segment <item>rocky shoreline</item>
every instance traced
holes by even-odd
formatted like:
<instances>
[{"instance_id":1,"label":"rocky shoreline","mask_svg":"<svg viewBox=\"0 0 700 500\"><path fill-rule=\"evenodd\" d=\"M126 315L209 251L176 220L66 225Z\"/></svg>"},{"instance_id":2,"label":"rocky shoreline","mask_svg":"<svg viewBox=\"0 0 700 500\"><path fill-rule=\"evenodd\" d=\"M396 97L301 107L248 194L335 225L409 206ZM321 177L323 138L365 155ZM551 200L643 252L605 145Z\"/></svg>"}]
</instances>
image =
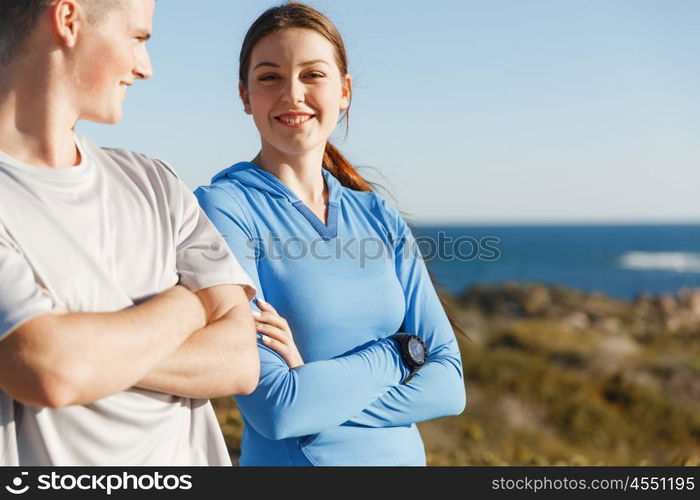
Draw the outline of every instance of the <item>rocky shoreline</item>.
<instances>
[{"instance_id":1,"label":"rocky shoreline","mask_svg":"<svg viewBox=\"0 0 700 500\"><path fill-rule=\"evenodd\" d=\"M658 296L643 295L630 302L619 300L595 293L587 293L567 288L537 284L506 283L498 286L475 286L465 291L460 297L452 298L457 307L491 318L514 319L541 318L561 321L564 326L580 330L590 328L613 334L625 331L636 336L693 330L700 328L700 289L683 289L676 293Z\"/></svg>"}]
</instances>

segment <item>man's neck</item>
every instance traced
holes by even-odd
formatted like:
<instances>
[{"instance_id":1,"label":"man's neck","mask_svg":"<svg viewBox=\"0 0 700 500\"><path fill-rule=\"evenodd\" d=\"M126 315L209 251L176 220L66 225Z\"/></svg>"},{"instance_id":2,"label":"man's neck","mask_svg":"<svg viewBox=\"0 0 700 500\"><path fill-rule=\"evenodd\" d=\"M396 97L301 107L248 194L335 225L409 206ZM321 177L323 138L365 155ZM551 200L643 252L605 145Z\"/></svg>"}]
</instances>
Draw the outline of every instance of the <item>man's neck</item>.
<instances>
[{"instance_id":1,"label":"man's neck","mask_svg":"<svg viewBox=\"0 0 700 500\"><path fill-rule=\"evenodd\" d=\"M73 128L77 119L67 106L68 98L60 92L60 86L49 70L35 70L37 61L30 65L28 60L23 64L14 64L3 69L0 75L0 151L26 164L48 167L67 167L77 165L80 161L79 153L75 144ZM40 61L45 64L49 61Z\"/></svg>"}]
</instances>

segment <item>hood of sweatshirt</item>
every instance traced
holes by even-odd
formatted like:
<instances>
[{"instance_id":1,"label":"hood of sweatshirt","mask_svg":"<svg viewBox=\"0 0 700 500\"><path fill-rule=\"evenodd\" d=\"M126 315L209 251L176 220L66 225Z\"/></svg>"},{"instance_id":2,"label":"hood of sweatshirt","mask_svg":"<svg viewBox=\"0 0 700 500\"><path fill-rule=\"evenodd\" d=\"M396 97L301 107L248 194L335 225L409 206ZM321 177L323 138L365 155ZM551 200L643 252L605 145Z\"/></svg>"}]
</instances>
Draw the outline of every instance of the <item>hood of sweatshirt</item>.
<instances>
[{"instance_id":1,"label":"hood of sweatshirt","mask_svg":"<svg viewBox=\"0 0 700 500\"><path fill-rule=\"evenodd\" d=\"M327 185L329 198L327 220L326 225L300 200L296 194L279 179L256 164L249 162L240 162L216 174L212 179L212 184L234 180L247 188L260 191L271 197L279 198L288 202L299 211L324 239L331 239L337 236L337 222L338 208L342 187L339 181L326 169L322 167L322 174Z\"/></svg>"},{"instance_id":2,"label":"hood of sweatshirt","mask_svg":"<svg viewBox=\"0 0 700 500\"><path fill-rule=\"evenodd\" d=\"M290 189L279 179L252 162L239 162L215 175L212 179L212 184L227 179L235 180L247 187L256 189L267 193L271 196L284 198L291 203L294 204L300 201L296 194ZM323 168L322 173L328 189L329 195L329 203L337 204L340 195L340 191L342 187L339 182L330 172Z\"/></svg>"}]
</instances>

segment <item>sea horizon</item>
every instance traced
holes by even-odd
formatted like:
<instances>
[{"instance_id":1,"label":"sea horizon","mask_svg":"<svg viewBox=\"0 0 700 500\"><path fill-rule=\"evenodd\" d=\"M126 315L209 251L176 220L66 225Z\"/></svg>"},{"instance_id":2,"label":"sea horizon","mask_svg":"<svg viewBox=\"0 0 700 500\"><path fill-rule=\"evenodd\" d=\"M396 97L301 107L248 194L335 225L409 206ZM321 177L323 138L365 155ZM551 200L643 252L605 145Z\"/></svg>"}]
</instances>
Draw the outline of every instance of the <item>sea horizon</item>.
<instances>
[{"instance_id":1,"label":"sea horizon","mask_svg":"<svg viewBox=\"0 0 700 500\"><path fill-rule=\"evenodd\" d=\"M627 300L646 294L654 295L673 294L684 288L700 288L700 224L676 223L655 223L520 224L416 225L414 229L427 265L441 285L453 294L460 294L474 285L500 284L505 282L536 283L567 287L585 292L596 292Z\"/></svg>"}]
</instances>

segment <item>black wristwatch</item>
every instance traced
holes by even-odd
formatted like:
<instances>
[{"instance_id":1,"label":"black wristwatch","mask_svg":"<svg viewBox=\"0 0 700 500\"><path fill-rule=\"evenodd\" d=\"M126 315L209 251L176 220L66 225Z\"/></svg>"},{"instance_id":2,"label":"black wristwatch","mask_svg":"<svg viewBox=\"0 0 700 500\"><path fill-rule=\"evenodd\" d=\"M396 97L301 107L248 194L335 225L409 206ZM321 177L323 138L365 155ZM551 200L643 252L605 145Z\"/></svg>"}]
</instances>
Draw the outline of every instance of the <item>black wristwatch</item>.
<instances>
[{"instance_id":1,"label":"black wristwatch","mask_svg":"<svg viewBox=\"0 0 700 500\"><path fill-rule=\"evenodd\" d=\"M391 336L398 344L400 353L404 362L409 369L411 374L402 382L407 384L418 370L427 362L428 354L428 350L423 340L419 337L415 335L402 333L398 333Z\"/></svg>"}]
</instances>

